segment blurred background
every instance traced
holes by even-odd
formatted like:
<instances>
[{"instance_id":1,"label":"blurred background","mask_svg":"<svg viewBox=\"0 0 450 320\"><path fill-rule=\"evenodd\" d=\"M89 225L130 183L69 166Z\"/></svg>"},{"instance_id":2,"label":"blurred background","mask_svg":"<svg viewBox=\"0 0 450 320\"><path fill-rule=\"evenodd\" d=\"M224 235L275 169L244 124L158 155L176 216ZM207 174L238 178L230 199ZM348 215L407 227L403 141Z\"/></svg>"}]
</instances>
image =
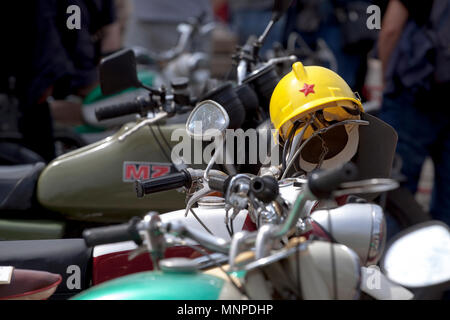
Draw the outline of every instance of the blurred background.
<instances>
[{"instance_id":1,"label":"blurred background","mask_svg":"<svg viewBox=\"0 0 450 320\"><path fill-rule=\"evenodd\" d=\"M6 4L1 28L3 48L0 71L0 143L19 141L47 163L63 153L105 137L111 132L96 125L92 119L91 108L112 102L102 96L99 87L98 64L102 58L125 47L132 47L139 62L140 80L151 86L169 85L171 80L178 77L188 77L195 93L200 96L215 79L221 80L233 78L233 54L253 36L257 37L263 32L271 16L272 0L38 0L26 4L14 2ZM305 65L321 65L336 71L362 99L366 111L378 115L382 109L384 92L389 74L386 67L405 29L406 21L414 21L418 26L431 15L431 1L426 5L412 6L412 2L395 0L388 1L294 0L287 13L273 28L259 54L268 59L294 53ZM416 162L414 172L407 172L413 185L411 189L425 209L429 208L433 183L433 171L432 152L424 151ZM370 30L367 26L367 8L371 5L378 5L383 23L381 30ZM81 9L80 29L71 30L68 26L72 13L67 10L73 4ZM13 164L17 158L7 156L4 148L0 164ZM120 99L127 100L139 92L123 94ZM379 115L389 123L389 116ZM414 47L409 54L414 56ZM395 120L392 124L397 130Z\"/></svg>"}]
</instances>

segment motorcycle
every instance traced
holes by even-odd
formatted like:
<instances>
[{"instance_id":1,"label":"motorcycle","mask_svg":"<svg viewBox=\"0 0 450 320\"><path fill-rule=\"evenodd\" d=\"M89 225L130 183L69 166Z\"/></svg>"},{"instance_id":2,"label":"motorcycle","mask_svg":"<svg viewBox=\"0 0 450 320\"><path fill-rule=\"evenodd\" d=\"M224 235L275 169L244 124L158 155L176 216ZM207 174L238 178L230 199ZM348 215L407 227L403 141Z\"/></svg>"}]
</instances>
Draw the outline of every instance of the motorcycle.
<instances>
[{"instance_id":1,"label":"motorcycle","mask_svg":"<svg viewBox=\"0 0 450 320\"><path fill-rule=\"evenodd\" d=\"M221 224L217 222L225 216L228 217L228 210L224 210L225 206L222 200L218 199L205 198L203 204L201 202L196 214L191 211L193 218L185 220L199 228L207 228L215 234L218 234L223 237L228 237L234 233L233 230L237 226L237 230L241 230L245 225L252 225L248 221L248 216L246 217L242 214L233 217L232 222L225 228L223 223ZM204 172L194 171L185 170L177 174L168 176L162 179L156 178L146 182L145 184L138 183L138 189L141 196L145 193L152 193L156 190L154 185L159 185L157 192L158 191L175 189L186 185L186 179L189 173L191 180L193 173L195 178L204 177ZM126 252L134 248L128 244L130 243L125 243L113 248L103 248L98 250L99 253L104 249L102 254L96 256L94 253L94 258L101 257L106 259L110 258L114 255L113 259L117 258L116 262L120 261L120 257L126 256ZM118 109L119 108L110 109L105 109L98 114L109 115L114 114L114 116L121 112L133 110L135 112L144 106L141 101L137 101L134 106ZM200 190L200 192L193 196L188 204L189 210L186 210L186 213L190 212L192 208L192 204L203 198L204 195L206 195L205 190ZM170 220L181 216L185 213L182 209L181 211L173 212L163 215L164 218ZM103 270L100 273L94 270L94 274L98 274L102 277L100 281L107 280L110 275L107 271ZM197 111L203 108L207 107L208 103L211 104L211 102L207 102L199 105ZM127 271L134 272L137 270L132 268L123 268ZM140 85L138 81L134 80L130 83L133 85ZM373 128L377 126L377 120L370 121L376 125L370 126ZM257 72L253 74L266 75L264 72L258 73L260 70L256 69ZM391 132L385 128L384 132L388 131L391 135L386 136L392 138L392 132ZM122 261L118 266L123 266L127 264ZM215 208L215 214L212 214L211 207ZM131 76L129 77L125 77L122 79L135 79ZM228 117L228 112L222 112L223 115ZM190 116L195 117L196 112L192 112ZM286 191L292 192L291 188L285 188ZM378 122L378 127L383 127L383 125ZM117 277L117 272L111 276L113 277ZM392 144L386 143L389 149ZM88 253L88 261L92 255ZM70 257L65 261L73 261ZM131 55L125 57L126 59L130 59ZM277 211L272 208L272 214ZM291 185L287 184L287 186L293 187L293 182ZM255 80L259 78L253 77L252 80ZM175 177L175 185L172 179ZM86 252L83 247L81 251ZM264 219L271 219L268 216ZM222 231L221 229L217 226L222 226ZM125 84L129 86L130 82ZM369 134L369 136L374 136L373 134ZM370 209L366 212L372 212ZM373 170L373 166L371 166L371 170ZM168 180L172 180L168 184ZM389 151L386 149L382 151ZM360 159L365 158L361 156ZM384 163L382 160L380 163ZM241 210L237 210L239 213Z\"/></svg>"},{"instance_id":2,"label":"motorcycle","mask_svg":"<svg viewBox=\"0 0 450 320\"><path fill-rule=\"evenodd\" d=\"M121 222L135 215L143 215L150 207L160 211L171 210L184 207L184 196L176 191L158 194L136 202L130 185L137 179L157 178L179 170L170 160L170 151L175 143L169 141L172 131L182 128L189 111L189 106L195 104L195 100L190 95L185 79L172 79L172 95L165 89L157 90L149 87L138 78L136 71L136 61L134 53L126 49L103 60L100 70L102 93L109 96L131 88L138 88L151 92L148 97L139 97L134 101L114 106L101 108L96 112L97 120L105 120L138 114L138 119L133 123L127 123L117 132L111 136L87 146L60 156L47 166L40 163L29 165L1 167L0 171L3 178L0 206L2 217L0 221L0 239L6 240L21 239L53 239L63 237L78 237L83 228L91 224ZM254 69L251 63L245 62L247 72L253 72L246 83L234 89L229 82L204 95L201 99L208 98L223 102L232 120L230 128L242 127L247 109L251 119L258 112L252 112L264 104L267 111L271 91L277 83L272 71L279 59L258 65L264 70ZM252 127L260 124L263 118L252 119ZM247 61L251 57L243 56L241 60Z\"/></svg>"},{"instance_id":3,"label":"motorcycle","mask_svg":"<svg viewBox=\"0 0 450 320\"><path fill-rule=\"evenodd\" d=\"M0 300L45 300L52 296L61 281L61 275L40 271L16 269L12 267L0 267L1 278L0 281Z\"/></svg>"},{"instance_id":4,"label":"motorcycle","mask_svg":"<svg viewBox=\"0 0 450 320\"><path fill-rule=\"evenodd\" d=\"M362 291L377 298L409 299L413 296L408 290L390 282L380 273L376 274L382 278L388 293L383 296L375 289L361 283L362 274L371 274L364 267L364 263L355 251L336 241L325 240L307 233L311 225L309 201L328 198L354 177L354 173L347 167L337 170L324 171L310 176L305 186L305 190L298 196L292 206L283 211L287 214L282 222L266 225L253 232L236 232L229 241L189 227L181 221L162 222L158 214L154 212L130 224L108 228L86 230L84 235L87 245L93 245L133 239L140 247L134 252L133 257L148 250L157 271L140 273L113 280L88 290L74 298L79 300L138 299L176 299L180 300L201 299L260 299L264 300L277 298L286 299L357 299ZM165 248L179 244L185 245L197 243L207 250L197 249L204 256L196 259L176 258L163 259ZM373 243L366 248L365 257L371 257L370 251L374 248ZM257 187L261 180L254 178L252 185ZM378 258L383 246L377 246L376 249ZM330 215L332 210L325 210L321 214ZM277 201L283 202L277 194ZM189 289L196 286L195 292ZM381 244L383 239L377 238Z\"/></svg>"},{"instance_id":5,"label":"motorcycle","mask_svg":"<svg viewBox=\"0 0 450 320\"><path fill-rule=\"evenodd\" d=\"M226 174L212 168L216 157L213 156L206 170L190 168L184 169L177 173L153 179L136 182L137 195L141 197L147 194L177 189L184 187L188 190L188 202L185 209L166 213L161 216L162 221L170 222L179 219L184 219L187 226L200 232L206 231L224 239L230 239L236 229L253 231L269 222L276 222L283 218L280 210L293 204L296 197L304 192L302 185L305 179L293 178L272 182L272 187L278 188L284 202L273 204L265 198L268 194L277 194L272 190L264 190L263 186L267 177L257 177L252 174L239 174L231 176L225 188ZM136 250L136 243L124 241L113 245L108 244L95 246L93 250L87 248L82 240L67 240L25 241L0 243L3 248L0 255L0 263L19 267L50 271L64 275L64 285L60 286L58 297L70 296L78 291L69 285L71 277L70 266L78 266L80 278L78 289L86 289L90 280L95 285L128 274L151 269L153 266L144 255L131 262L127 258L131 251ZM343 242L350 241L362 260L367 260L367 249L364 245L375 247L381 244L374 235L374 240L368 239L372 233L372 226L377 225L379 229L375 234L383 234L379 208L370 204L349 203L345 206L344 213L340 213L340 208L333 209L337 218L333 223L343 228L341 233L332 233L333 237ZM192 111L186 125L187 133L192 136L196 136L195 123L199 119L202 123L202 128L206 133L210 128L221 129L222 134L230 121L227 112L218 104L212 101L203 101ZM190 257L194 250L188 246L178 246L168 250L167 255ZM330 232L321 215L314 212L317 222L312 225L323 234ZM259 205L269 203L260 211L245 206L254 201ZM364 193L368 191L354 186L349 192L356 193ZM241 194L246 190L252 190L251 201ZM383 184L386 180L373 180L379 184L377 191L383 191ZM207 196L214 191L220 192L224 197ZM201 117L206 112L210 117ZM194 203L198 203L198 207L194 209ZM308 206L312 210L314 202ZM260 184L258 192L256 181ZM205 180L209 173L213 175ZM347 234L352 234L353 238L349 238ZM253 194L261 200L254 199ZM229 211L233 212L230 217ZM317 223L325 226L320 227Z\"/></svg>"},{"instance_id":6,"label":"motorcycle","mask_svg":"<svg viewBox=\"0 0 450 320\"><path fill-rule=\"evenodd\" d=\"M101 109L97 113L99 119L106 119L130 113L138 113L142 115L133 123L128 123L112 136L82 148L60 156L46 166L42 163L14 166L6 166L0 168L2 178L0 208L2 212L2 219L0 223L0 238L4 240L9 239L52 239L71 235L64 232L65 218L71 219L68 230L77 234L77 221L91 222L120 221L134 215L145 213L148 207L158 207L165 210L183 206L183 196L177 192L159 195L139 202L135 201L131 183L139 177L144 178L161 177L177 170L172 163L167 151L171 147L168 141L173 130L183 126L179 123L171 123L167 120L175 115L182 115L190 110L190 96L185 92L170 94L165 91L148 88L150 92L149 96L124 104ZM124 64L133 66L134 56L131 51L125 51L104 61L102 69L103 74L110 72L110 63ZM138 81L134 67L131 67L133 81Z\"/></svg>"},{"instance_id":7,"label":"motorcycle","mask_svg":"<svg viewBox=\"0 0 450 320\"><path fill-rule=\"evenodd\" d=\"M163 85L170 88L172 80L179 78L189 78L189 89L197 96L201 90L196 88L204 83L208 77L206 67L209 58L206 53L200 52L189 53L187 50L189 45L197 35L204 36L210 33L215 27L214 23L204 23L204 17L202 16L197 18L193 18L184 23L180 23L177 28L179 35L177 44L172 48L165 52L155 53L141 47L131 47L135 55L139 81L147 87L159 87ZM75 129L82 132L92 131L93 140L86 137L92 144L98 135L93 135L101 130L107 130L107 133L102 134L105 138L111 130L134 120L133 115L127 115L101 121L96 118L95 110L106 106L115 105L134 100L139 97L146 94L146 90L142 88L128 88L123 91L113 93L109 95L103 93L100 85L84 98L82 110L85 125ZM179 122L184 122L182 118Z\"/></svg>"},{"instance_id":8,"label":"motorcycle","mask_svg":"<svg viewBox=\"0 0 450 320\"><path fill-rule=\"evenodd\" d=\"M209 177L208 184L212 189L224 192L226 203L239 203L235 198L246 194L247 202L254 206L253 212L263 216L274 207L278 207L279 218L261 226L254 232L239 232L231 235L231 239L227 240L193 228L175 220L163 222L156 213L151 213L142 220L136 220L131 224L117 227L89 230L84 233L85 240L90 245L134 239L140 247L131 253L132 257L150 250L155 268L159 265L162 270L150 273L140 273L111 281L87 291L75 299L167 299L271 299L275 296L284 298L325 299L335 298L351 299L364 292L363 296L378 299L413 299L411 291L397 284L395 278L391 274L392 282L374 267L383 252L385 231L381 207L368 204L349 204L333 209L317 211L311 214L311 205L308 201L332 198L337 195L386 191L399 186L391 181L381 180L346 182L355 176L350 165L342 169L311 175L303 191L294 195L292 190L284 194L281 187L277 190L277 181L273 178L251 177L243 174L229 179L214 173ZM161 260L166 246L196 244L202 245L208 252L200 250L205 257L192 260L179 258ZM336 272L338 261L345 255L331 248L339 243L352 253L354 261ZM308 237L313 225L318 226L327 241L327 246L316 239ZM433 244L443 249L440 265L444 265L449 256L447 241L441 246L440 240L434 239ZM392 254L392 245L383 260L391 262L393 255L397 261L405 261L399 253L406 251L398 249ZM294 275L294 262L307 267L302 276L302 268ZM302 254L313 256L314 266L301 258ZM197 295L185 289L193 285L200 289ZM448 239L448 226L439 236ZM162 290L161 285L172 284L171 290ZM292 286L300 277L301 289ZM352 271L360 276L345 278ZM288 199L297 197L291 206ZM211 292L208 282L216 289ZM228 267L221 266L224 262L228 262ZM446 269L442 266L439 276ZM434 283L425 282L424 287ZM421 252L430 252L427 247ZM223 254L213 256L211 252ZM395 271L401 275L400 267ZM201 176L205 177L209 174L205 172ZM286 235L294 236L289 240ZM297 249L296 258L292 257ZM371 281L378 279L375 285ZM316 232L314 236L322 235Z\"/></svg>"},{"instance_id":9,"label":"motorcycle","mask_svg":"<svg viewBox=\"0 0 450 320\"><path fill-rule=\"evenodd\" d=\"M390 242L390 244L380 264L383 271L392 281L406 287L414 293L416 299L441 299L444 293L450 289L450 230L447 224L437 221L428 221L416 225L405 230L395 236Z\"/></svg>"}]
</instances>

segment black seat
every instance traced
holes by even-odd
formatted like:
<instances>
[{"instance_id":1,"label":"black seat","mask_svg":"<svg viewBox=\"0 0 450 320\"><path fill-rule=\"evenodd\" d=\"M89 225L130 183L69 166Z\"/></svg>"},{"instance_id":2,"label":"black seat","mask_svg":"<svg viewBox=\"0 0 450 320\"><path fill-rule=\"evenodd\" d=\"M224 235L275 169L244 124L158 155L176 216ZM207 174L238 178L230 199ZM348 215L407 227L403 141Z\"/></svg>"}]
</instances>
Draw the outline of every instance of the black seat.
<instances>
[{"instance_id":1,"label":"black seat","mask_svg":"<svg viewBox=\"0 0 450 320\"><path fill-rule=\"evenodd\" d=\"M0 241L0 266L13 266L18 269L29 269L48 272L61 275L62 281L51 299L66 299L88 288L92 273L91 268L91 262L92 248L87 248L83 239L62 239L58 240L39 240L17 241Z\"/></svg>"},{"instance_id":2,"label":"black seat","mask_svg":"<svg viewBox=\"0 0 450 320\"><path fill-rule=\"evenodd\" d=\"M23 165L5 166L0 166L0 210L26 210L31 208L33 204L33 198L35 193L37 181L41 172L42 172L46 165L40 161L39 163Z\"/></svg>"}]
</instances>

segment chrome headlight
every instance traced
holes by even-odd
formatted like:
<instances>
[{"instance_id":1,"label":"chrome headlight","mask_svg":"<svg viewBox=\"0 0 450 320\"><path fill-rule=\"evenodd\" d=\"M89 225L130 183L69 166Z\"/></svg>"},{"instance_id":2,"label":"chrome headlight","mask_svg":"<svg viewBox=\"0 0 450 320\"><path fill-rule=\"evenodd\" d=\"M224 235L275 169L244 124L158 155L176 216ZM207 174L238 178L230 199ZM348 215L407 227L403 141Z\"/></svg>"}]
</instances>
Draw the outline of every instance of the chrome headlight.
<instances>
[{"instance_id":1,"label":"chrome headlight","mask_svg":"<svg viewBox=\"0 0 450 320\"><path fill-rule=\"evenodd\" d=\"M384 249L385 244L386 226L383 212L380 206L372 204L356 204L352 203L330 210L320 210L312 213L311 218L327 231L334 240L347 246L355 251L358 255L363 265L367 266L372 265L377 263Z\"/></svg>"},{"instance_id":2,"label":"chrome headlight","mask_svg":"<svg viewBox=\"0 0 450 320\"><path fill-rule=\"evenodd\" d=\"M384 250L386 241L386 223L384 214L382 208L379 206L373 205L372 216L372 228L371 237L367 261L366 265L375 265L379 260Z\"/></svg>"}]
</instances>

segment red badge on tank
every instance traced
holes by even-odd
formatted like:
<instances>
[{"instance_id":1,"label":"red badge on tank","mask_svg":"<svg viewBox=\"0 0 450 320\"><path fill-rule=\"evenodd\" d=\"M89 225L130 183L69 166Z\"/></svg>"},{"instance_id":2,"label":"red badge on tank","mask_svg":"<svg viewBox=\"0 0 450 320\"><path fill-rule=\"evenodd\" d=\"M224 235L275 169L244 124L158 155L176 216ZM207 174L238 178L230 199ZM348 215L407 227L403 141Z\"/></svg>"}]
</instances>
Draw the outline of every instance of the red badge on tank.
<instances>
[{"instance_id":1,"label":"red badge on tank","mask_svg":"<svg viewBox=\"0 0 450 320\"><path fill-rule=\"evenodd\" d=\"M140 162L136 162L126 161L123 165L123 182L133 182L137 180L148 180L148 179L161 177L171 173L172 169L171 164L167 163L160 163Z\"/></svg>"}]
</instances>

